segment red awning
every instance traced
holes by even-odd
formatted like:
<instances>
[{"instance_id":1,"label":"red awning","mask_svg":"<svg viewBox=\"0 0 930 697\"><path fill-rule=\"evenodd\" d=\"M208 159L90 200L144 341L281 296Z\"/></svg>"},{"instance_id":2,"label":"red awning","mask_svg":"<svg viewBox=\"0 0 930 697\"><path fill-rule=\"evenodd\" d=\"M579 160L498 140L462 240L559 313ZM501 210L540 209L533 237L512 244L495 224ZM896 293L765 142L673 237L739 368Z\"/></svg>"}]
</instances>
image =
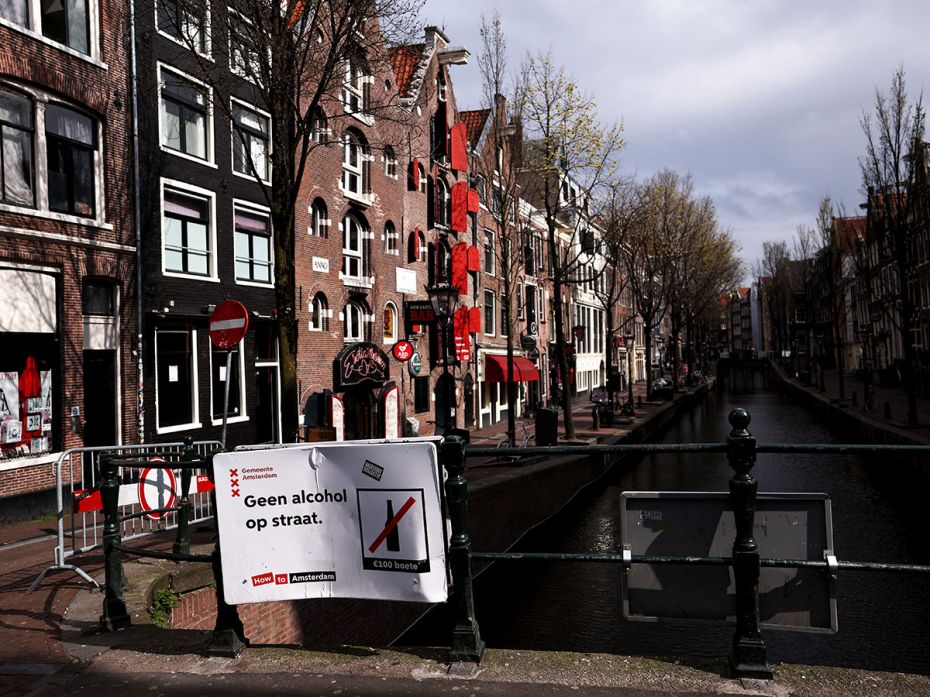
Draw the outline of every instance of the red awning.
<instances>
[{"instance_id":1,"label":"red awning","mask_svg":"<svg viewBox=\"0 0 930 697\"><path fill-rule=\"evenodd\" d=\"M486 358L485 380L491 382L506 382L507 368L507 356L488 354ZM534 364L524 357L514 356L514 379L518 382L540 381L540 373Z\"/></svg>"}]
</instances>

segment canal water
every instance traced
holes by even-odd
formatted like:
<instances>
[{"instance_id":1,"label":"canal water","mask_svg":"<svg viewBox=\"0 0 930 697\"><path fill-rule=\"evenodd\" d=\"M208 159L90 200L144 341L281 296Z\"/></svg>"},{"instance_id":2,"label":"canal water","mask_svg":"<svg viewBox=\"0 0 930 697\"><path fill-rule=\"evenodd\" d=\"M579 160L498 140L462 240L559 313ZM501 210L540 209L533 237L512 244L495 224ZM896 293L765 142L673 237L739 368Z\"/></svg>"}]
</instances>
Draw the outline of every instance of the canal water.
<instances>
[{"instance_id":1,"label":"canal water","mask_svg":"<svg viewBox=\"0 0 930 697\"><path fill-rule=\"evenodd\" d=\"M521 561L498 562L476 580L475 603L482 636L490 647L671 656L723 657L729 654L733 628L677 622L650 623L625 621L622 616L621 568L619 564ZM760 455L754 470L761 492L812 492L829 494L832 502L835 552L839 560L930 564L926 501L927 479L893 458L840 455ZM836 579L839 633L823 635L775 630L763 631L770 661L842 666L879 670L930 673L930 579L923 575L883 572L841 571ZM567 508L523 538L514 551L620 552L619 498L622 491L727 491L731 471L724 455L660 454L617 468L602 482L579 495ZM824 443L855 442L855 434L837 432L813 414L778 393L760 387L740 394L721 390L679 420L665 435L664 442L723 442L730 429L726 416L735 407L745 407L752 416L750 430L760 443ZM438 612L402 639L402 643L447 643L450 629Z\"/></svg>"}]
</instances>

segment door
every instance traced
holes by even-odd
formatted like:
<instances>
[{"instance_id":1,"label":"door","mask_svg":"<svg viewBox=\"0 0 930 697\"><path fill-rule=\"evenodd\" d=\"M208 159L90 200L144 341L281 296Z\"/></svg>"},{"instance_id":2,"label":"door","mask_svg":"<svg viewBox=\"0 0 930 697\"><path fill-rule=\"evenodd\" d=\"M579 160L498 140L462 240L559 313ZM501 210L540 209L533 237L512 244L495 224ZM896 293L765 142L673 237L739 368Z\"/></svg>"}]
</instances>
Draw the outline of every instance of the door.
<instances>
[{"instance_id":1,"label":"door","mask_svg":"<svg viewBox=\"0 0 930 697\"><path fill-rule=\"evenodd\" d=\"M278 403L277 366L256 366L256 402L255 409L256 431L256 443L269 443L278 442L279 436Z\"/></svg>"},{"instance_id":2,"label":"door","mask_svg":"<svg viewBox=\"0 0 930 697\"><path fill-rule=\"evenodd\" d=\"M436 433L444 435L449 433L455 426L455 391L454 380L451 375L444 374L437 380L434 392L435 402L435 417Z\"/></svg>"},{"instance_id":3,"label":"door","mask_svg":"<svg viewBox=\"0 0 930 697\"><path fill-rule=\"evenodd\" d=\"M343 399L345 410L345 440L359 440L382 437L381 429L378 423L379 417L375 396L371 387L361 386L347 389Z\"/></svg>"},{"instance_id":4,"label":"door","mask_svg":"<svg viewBox=\"0 0 930 697\"><path fill-rule=\"evenodd\" d=\"M112 350L84 350L83 355L84 400L83 409L83 441L85 447L116 445L118 440L117 421L116 362L116 352ZM83 460L83 481L87 487L94 486L99 479L99 469L96 465L96 458L90 453L85 453Z\"/></svg>"}]
</instances>

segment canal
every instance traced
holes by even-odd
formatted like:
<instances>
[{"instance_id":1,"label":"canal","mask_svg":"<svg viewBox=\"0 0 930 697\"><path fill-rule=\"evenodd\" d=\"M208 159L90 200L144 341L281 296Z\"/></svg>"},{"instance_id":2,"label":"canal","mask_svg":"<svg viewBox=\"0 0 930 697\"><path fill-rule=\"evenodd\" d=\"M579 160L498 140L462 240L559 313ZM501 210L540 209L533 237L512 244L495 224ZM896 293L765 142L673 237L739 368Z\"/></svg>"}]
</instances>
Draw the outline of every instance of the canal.
<instances>
[{"instance_id":1,"label":"canal","mask_svg":"<svg viewBox=\"0 0 930 697\"><path fill-rule=\"evenodd\" d=\"M475 603L482 636L490 647L669 656L723 657L729 654L732 628L679 622L653 623L625 621L622 616L621 567L617 564L522 561L498 562L476 580ZM755 470L760 492L824 492L832 498L835 552L840 560L930 564L930 543L925 505L927 479L892 458L839 455L760 455ZM826 635L770 630L763 633L770 661L930 673L930 581L926 576L885 572L840 571L837 579L838 633ZM620 552L619 498L622 491L726 491L731 472L724 455L659 454L616 467L606 479L581 494L559 514L524 537L514 551ZM750 430L759 442L855 443L855 434L833 431L819 418L777 392L763 390L760 383L757 390L739 394L721 390L677 421L664 437L665 442L723 442L729 430L727 415L735 407L745 407L752 416ZM448 643L448 620L435 613L400 641L404 643Z\"/></svg>"}]
</instances>

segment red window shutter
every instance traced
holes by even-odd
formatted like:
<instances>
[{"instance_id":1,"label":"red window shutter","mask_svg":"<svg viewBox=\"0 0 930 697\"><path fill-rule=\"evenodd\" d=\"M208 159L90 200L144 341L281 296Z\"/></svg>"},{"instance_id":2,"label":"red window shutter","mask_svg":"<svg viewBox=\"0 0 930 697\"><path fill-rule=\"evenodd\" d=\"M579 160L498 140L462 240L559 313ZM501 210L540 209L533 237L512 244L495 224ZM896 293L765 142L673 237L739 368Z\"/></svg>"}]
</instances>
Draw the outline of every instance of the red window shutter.
<instances>
[{"instance_id":1,"label":"red window shutter","mask_svg":"<svg viewBox=\"0 0 930 697\"><path fill-rule=\"evenodd\" d=\"M477 307L473 307L468 310L469 328L470 333L481 333L481 310Z\"/></svg>"},{"instance_id":2,"label":"red window shutter","mask_svg":"<svg viewBox=\"0 0 930 697\"><path fill-rule=\"evenodd\" d=\"M419 176L419 163L417 158L413 158L410 164L410 175L409 179L410 183L410 190L417 191L420 185Z\"/></svg>"},{"instance_id":3,"label":"red window shutter","mask_svg":"<svg viewBox=\"0 0 930 697\"><path fill-rule=\"evenodd\" d=\"M468 219L467 202L468 185L467 182L462 181L454 184L451 190L451 202L452 206L450 226L453 231L462 232L466 232Z\"/></svg>"},{"instance_id":4,"label":"red window shutter","mask_svg":"<svg viewBox=\"0 0 930 697\"><path fill-rule=\"evenodd\" d=\"M467 198L467 211L470 213L478 213L480 209L480 198L477 190L469 188Z\"/></svg>"},{"instance_id":5,"label":"red window shutter","mask_svg":"<svg viewBox=\"0 0 930 697\"><path fill-rule=\"evenodd\" d=\"M452 169L461 172L466 172L468 167L467 158L467 133L465 123L455 123L450 130L450 164Z\"/></svg>"},{"instance_id":6,"label":"red window shutter","mask_svg":"<svg viewBox=\"0 0 930 697\"><path fill-rule=\"evenodd\" d=\"M460 294L465 295L468 291L467 254L468 245L464 242L460 242L452 247L452 285L459 289Z\"/></svg>"},{"instance_id":7,"label":"red window shutter","mask_svg":"<svg viewBox=\"0 0 930 697\"><path fill-rule=\"evenodd\" d=\"M480 250L475 246L469 246L467 254L467 270L470 272L480 272Z\"/></svg>"},{"instance_id":8,"label":"red window shutter","mask_svg":"<svg viewBox=\"0 0 930 697\"><path fill-rule=\"evenodd\" d=\"M420 253L420 241L419 228L415 228L410 234L410 240L408 258L408 262L415 262L419 261Z\"/></svg>"}]
</instances>

